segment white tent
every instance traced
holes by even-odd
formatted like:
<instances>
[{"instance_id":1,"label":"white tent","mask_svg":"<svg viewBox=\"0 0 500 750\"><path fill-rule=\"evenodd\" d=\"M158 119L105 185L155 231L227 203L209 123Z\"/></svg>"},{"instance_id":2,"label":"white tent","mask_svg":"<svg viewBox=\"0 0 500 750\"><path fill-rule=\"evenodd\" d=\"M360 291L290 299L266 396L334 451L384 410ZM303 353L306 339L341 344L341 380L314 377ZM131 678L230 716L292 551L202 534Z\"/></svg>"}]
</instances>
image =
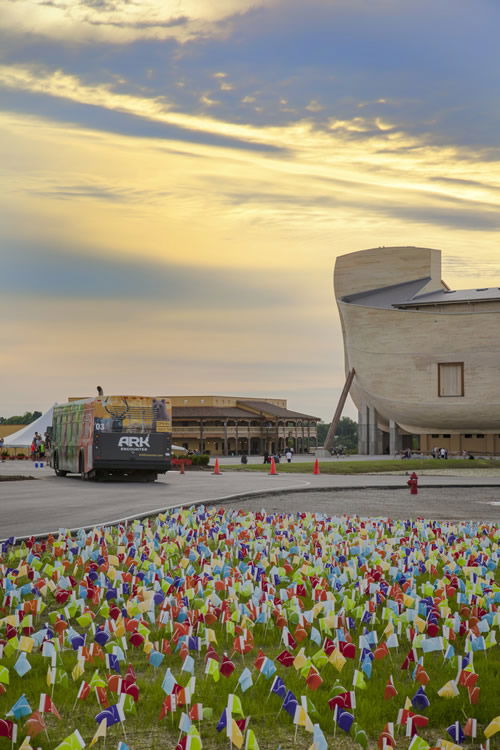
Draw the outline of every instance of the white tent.
<instances>
[{"instance_id":1,"label":"white tent","mask_svg":"<svg viewBox=\"0 0 500 750\"><path fill-rule=\"evenodd\" d=\"M27 447L31 445L35 432L39 433L43 436L48 427L52 425L53 405L48 411L36 420L14 433L4 438L4 444L7 448L9 446L16 447Z\"/></svg>"}]
</instances>

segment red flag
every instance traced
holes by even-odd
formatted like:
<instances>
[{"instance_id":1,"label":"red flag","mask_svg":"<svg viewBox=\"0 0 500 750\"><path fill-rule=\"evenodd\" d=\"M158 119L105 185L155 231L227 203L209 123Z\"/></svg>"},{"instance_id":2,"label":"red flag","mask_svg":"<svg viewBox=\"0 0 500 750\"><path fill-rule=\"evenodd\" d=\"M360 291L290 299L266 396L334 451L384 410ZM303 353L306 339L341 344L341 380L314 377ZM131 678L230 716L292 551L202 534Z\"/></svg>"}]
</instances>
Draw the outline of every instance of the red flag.
<instances>
[{"instance_id":1,"label":"red flag","mask_svg":"<svg viewBox=\"0 0 500 750\"><path fill-rule=\"evenodd\" d=\"M17 738L17 726L14 722L7 719L0 719L0 737L5 737L9 739L14 743Z\"/></svg>"},{"instance_id":2,"label":"red flag","mask_svg":"<svg viewBox=\"0 0 500 750\"><path fill-rule=\"evenodd\" d=\"M392 675L391 675L386 684L384 692L384 700L388 700L398 695L398 692L395 687L393 681Z\"/></svg>"},{"instance_id":3,"label":"red flag","mask_svg":"<svg viewBox=\"0 0 500 750\"><path fill-rule=\"evenodd\" d=\"M476 686L472 687L467 687L469 700L472 705L479 703L480 695L480 688Z\"/></svg>"},{"instance_id":4,"label":"red flag","mask_svg":"<svg viewBox=\"0 0 500 750\"><path fill-rule=\"evenodd\" d=\"M295 657L288 650L284 650L276 657L279 662L285 667L292 667L293 663Z\"/></svg>"},{"instance_id":5,"label":"red flag","mask_svg":"<svg viewBox=\"0 0 500 750\"><path fill-rule=\"evenodd\" d=\"M318 689L321 685L323 681L320 675L317 670L311 668L308 674L306 679L306 683L309 689L314 691Z\"/></svg>"},{"instance_id":6,"label":"red flag","mask_svg":"<svg viewBox=\"0 0 500 750\"><path fill-rule=\"evenodd\" d=\"M235 665L227 655L224 655L222 662L220 666L220 673L227 678L231 675L235 668Z\"/></svg>"},{"instance_id":7,"label":"red flag","mask_svg":"<svg viewBox=\"0 0 500 750\"><path fill-rule=\"evenodd\" d=\"M127 683L123 682L121 686L121 694L127 694L132 696L135 702L137 702L139 698L139 689L136 683Z\"/></svg>"},{"instance_id":8,"label":"red flag","mask_svg":"<svg viewBox=\"0 0 500 750\"><path fill-rule=\"evenodd\" d=\"M117 674L109 675L107 681L109 691L118 694L122 693L121 692L122 678Z\"/></svg>"},{"instance_id":9,"label":"red flag","mask_svg":"<svg viewBox=\"0 0 500 750\"><path fill-rule=\"evenodd\" d=\"M175 694L170 694L164 698L159 718L160 720L165 717L168 712L174 712L177 707L177 699Z\"/></svg>"},{"instance_id":10,"label":"red flag","mask_svg":"<svg viewBox=\"0 0 500 750\"><path fill-rule=\"evenodd\" d=\"M257 656L254 662L255 667L258 671L262 671L261 670L266 658L265 654L259 649ZM294 657L292 655L292 661Z\"/></svg>"},{"instance_id":11,"label":"red flag","mask_svg":"<svg viewBox=\"0 0 500 750\"><path fill-rule=\"evenodd\" d=\"M336 646L335 645L334 641L328 638L326 638L323 645L323 649L327 656L330 656L333 651L334 651Z\"/></svg>"},{"instance_id":12,"label":"red flag","mask_svg":"<svg viewBox=\"0 0 500 750\"><path fill-rule=\"evenodd\" d=\"M189 718L193 721L201 721L203 717L203 703L196 703L189 709Z\"/></svg>"},{"instance_id":13,"label":"red flag","mask_svg":"<svg viewBox=\"0 0 500 750\"><path fill-rule=\"evenodd\" d=\"M51 713L56 716L61 721L61 717L55 705L51 699L47 694L42 693L40 696L39 709L38 709L41 714L47 712Z\"/></svg>"},{"instance_id":14,"label":"red flag","mask_svg":"<svg viewBox=\"0 0 500 750\"><path fill-rule=\"evenodd\" d=\"M389 653L389 651L385 641L381 643L380 643L374 651L374 658L378 660L380 660L386 657Z\"/></svg>"},{"instance_id":15,"label":"red flag","mask_svg":"<svg viewBox=\"0 0 500 750\"><path fill-rule=\"evenodd\" d=\"M96 697L98 702L103 708L107 708L109 706L109 702L106 687L97 686L95 687Z\"/></svg>"},{"instance_id":16,"label":"red flag","mask_svg":"<svg viewBox=\"0 0 500 750\"><path fill-rule=\"evenodd\" d=\"M430 678L426 670L421 666L423 665L418 665L416 671L415 678L417 682L421 685L425 685L430 682Z\"/></svg>"},{"instance_id":17,"label":"red flag","mask_svg":"<svg viewBox=\"0 0 500 750\"><path fill-rule=\"evenodd\" d=\"M339 649L345 658L354 659L356 654L356 646L352 643L340 641L339 644Z\"/></svg>"},{"instance_id":18,"label":"red flag","mask_svg":"<svg viewBox=\"0 0 500 750\"><path fill-rule=\"evenodd\" d=\"M471 687L475 687L476 684L479 677L480 676L476 673L465 670L462 670L460 674L458 684L462 686Z\"/></svg>"},{"instance_id":19,"label":"red flag","mask_svg":"<svg viewBox=\"0 0 500 750\"><path fill-rule=\"evenodd\" d=\"M84 700L88 697L90 690L90 685L84 680L82 680L82 681L77 694L77 699Z\"/></svg>"},{"instance_id":20,"label":"red flag","mask_svg":"<svg viewBox=\"0 0 500 750\"><path fill-rule=\"evenodd\" d=\"M242 733L246 731L248 724L250 720L249 718L239 718L241 719L236 719L235 722Z\"/></svg>"},{"instance_id":21,"label":"red flag","mask_svg":"<svg viewBox=\"0 0 500 750\"><path fill-rule=\"evenodd\" d=\"M205 658L204 660L206 664L209 658L211 658L218 662L220 662L220 658L219 656L212 645L213 644L210 644L206 651Z\"/></svg>"},{"instance_id":22,"label":"red flag","mask_svg":"<svg viewBox=\"0 0 500 750\"><path fill-rule=\"evenodd\" d=\"M395 747L396 743L395 738L388 732L382 731L378 739L377 743L379 750L383 750L387 746Z\"/></svg>"}]
</instances>

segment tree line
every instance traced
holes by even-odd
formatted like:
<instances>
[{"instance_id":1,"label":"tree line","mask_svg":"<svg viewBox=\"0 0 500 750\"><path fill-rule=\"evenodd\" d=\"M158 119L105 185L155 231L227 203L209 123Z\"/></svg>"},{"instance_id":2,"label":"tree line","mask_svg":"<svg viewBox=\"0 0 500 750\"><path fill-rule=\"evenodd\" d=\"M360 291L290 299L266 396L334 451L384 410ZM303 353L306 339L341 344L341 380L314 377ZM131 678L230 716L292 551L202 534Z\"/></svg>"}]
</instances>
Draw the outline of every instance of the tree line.
<instances>
[{"instance_id":1,"label":"tree line","mask_svg":"<svg viewBox=\"0 0 500 750\"><path fill-rule=\"evenodd\" d=\"M13 416L9 417L0 417L0 424L5 425L27 425L33 422L42 416L42 412L38 411L31 412L27 411L22 416L18 415Z\"/></svg>"}]
</instances>

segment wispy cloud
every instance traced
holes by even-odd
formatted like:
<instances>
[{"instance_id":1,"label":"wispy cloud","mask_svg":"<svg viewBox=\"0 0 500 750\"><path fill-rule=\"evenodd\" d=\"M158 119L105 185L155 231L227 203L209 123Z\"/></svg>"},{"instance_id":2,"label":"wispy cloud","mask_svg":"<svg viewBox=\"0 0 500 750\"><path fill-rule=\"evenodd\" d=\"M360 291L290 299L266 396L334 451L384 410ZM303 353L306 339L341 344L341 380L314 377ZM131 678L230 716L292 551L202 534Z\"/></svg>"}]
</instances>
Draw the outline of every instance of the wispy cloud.
<instances>
[{"instance_id":1,"label":"wispy cloud","mask_svg":"<svg viewBox=\"0 0 500 750\"><path fill-rule=\"evenodd\" d=\"M250 9L270 2L270 0L218 0L212 4L199 0L178 0L174 3L166 3L161 0L143 0L139 3L126 0L101 1L87 0L19 0L15 2L0 0L0 12L4 29L19 33L33 33L62 41L71 38L73 42L90 43L99 40L119 44L127 43L137 39L175 39L182 42L209 35L219 35L227 31L222 25L234 15L244 13Z\"/></svg>"}]
</instances>

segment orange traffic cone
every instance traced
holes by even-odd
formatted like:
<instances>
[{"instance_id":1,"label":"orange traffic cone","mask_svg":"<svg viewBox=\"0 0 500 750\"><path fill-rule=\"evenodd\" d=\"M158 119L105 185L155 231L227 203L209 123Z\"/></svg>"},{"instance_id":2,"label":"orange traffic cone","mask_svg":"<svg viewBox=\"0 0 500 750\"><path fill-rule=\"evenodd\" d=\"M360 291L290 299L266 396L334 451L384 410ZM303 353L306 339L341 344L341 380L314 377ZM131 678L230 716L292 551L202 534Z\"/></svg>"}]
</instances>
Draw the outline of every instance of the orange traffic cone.
<instances>
[{"instance_id":1,"label":"orange traffic cone","mask_svg":"<svg viewBox=\"0 0 500 750\"><path fill-rule=\"evenodd\" d=\"M216 458L215 463L213 474L216 475L221 475L222 473L220 470L219 465L218 458Z\"/></svg>"},{"instance_id":2,"label":"orange traffic cone","mask_svg":"<svg viewBox=\"0 0 500 750\"><path fill-rule=\"evenodd\" d=\"M273 456L271 459L271 465L269 473L269 475L277 475L276 465L275 464L275 460Z\"/></svg>"},{"instance_id":3,"label":"orange traffic cone","mask_svg":"<svg viewBox=\"0 0 500 750\"><path fill-rule=\"evenodd\" d=\"M319 462L317 458L316 459L314 465L313 474L315 475L319 475L320 473Z\"/></svg>"}]
</instances>

